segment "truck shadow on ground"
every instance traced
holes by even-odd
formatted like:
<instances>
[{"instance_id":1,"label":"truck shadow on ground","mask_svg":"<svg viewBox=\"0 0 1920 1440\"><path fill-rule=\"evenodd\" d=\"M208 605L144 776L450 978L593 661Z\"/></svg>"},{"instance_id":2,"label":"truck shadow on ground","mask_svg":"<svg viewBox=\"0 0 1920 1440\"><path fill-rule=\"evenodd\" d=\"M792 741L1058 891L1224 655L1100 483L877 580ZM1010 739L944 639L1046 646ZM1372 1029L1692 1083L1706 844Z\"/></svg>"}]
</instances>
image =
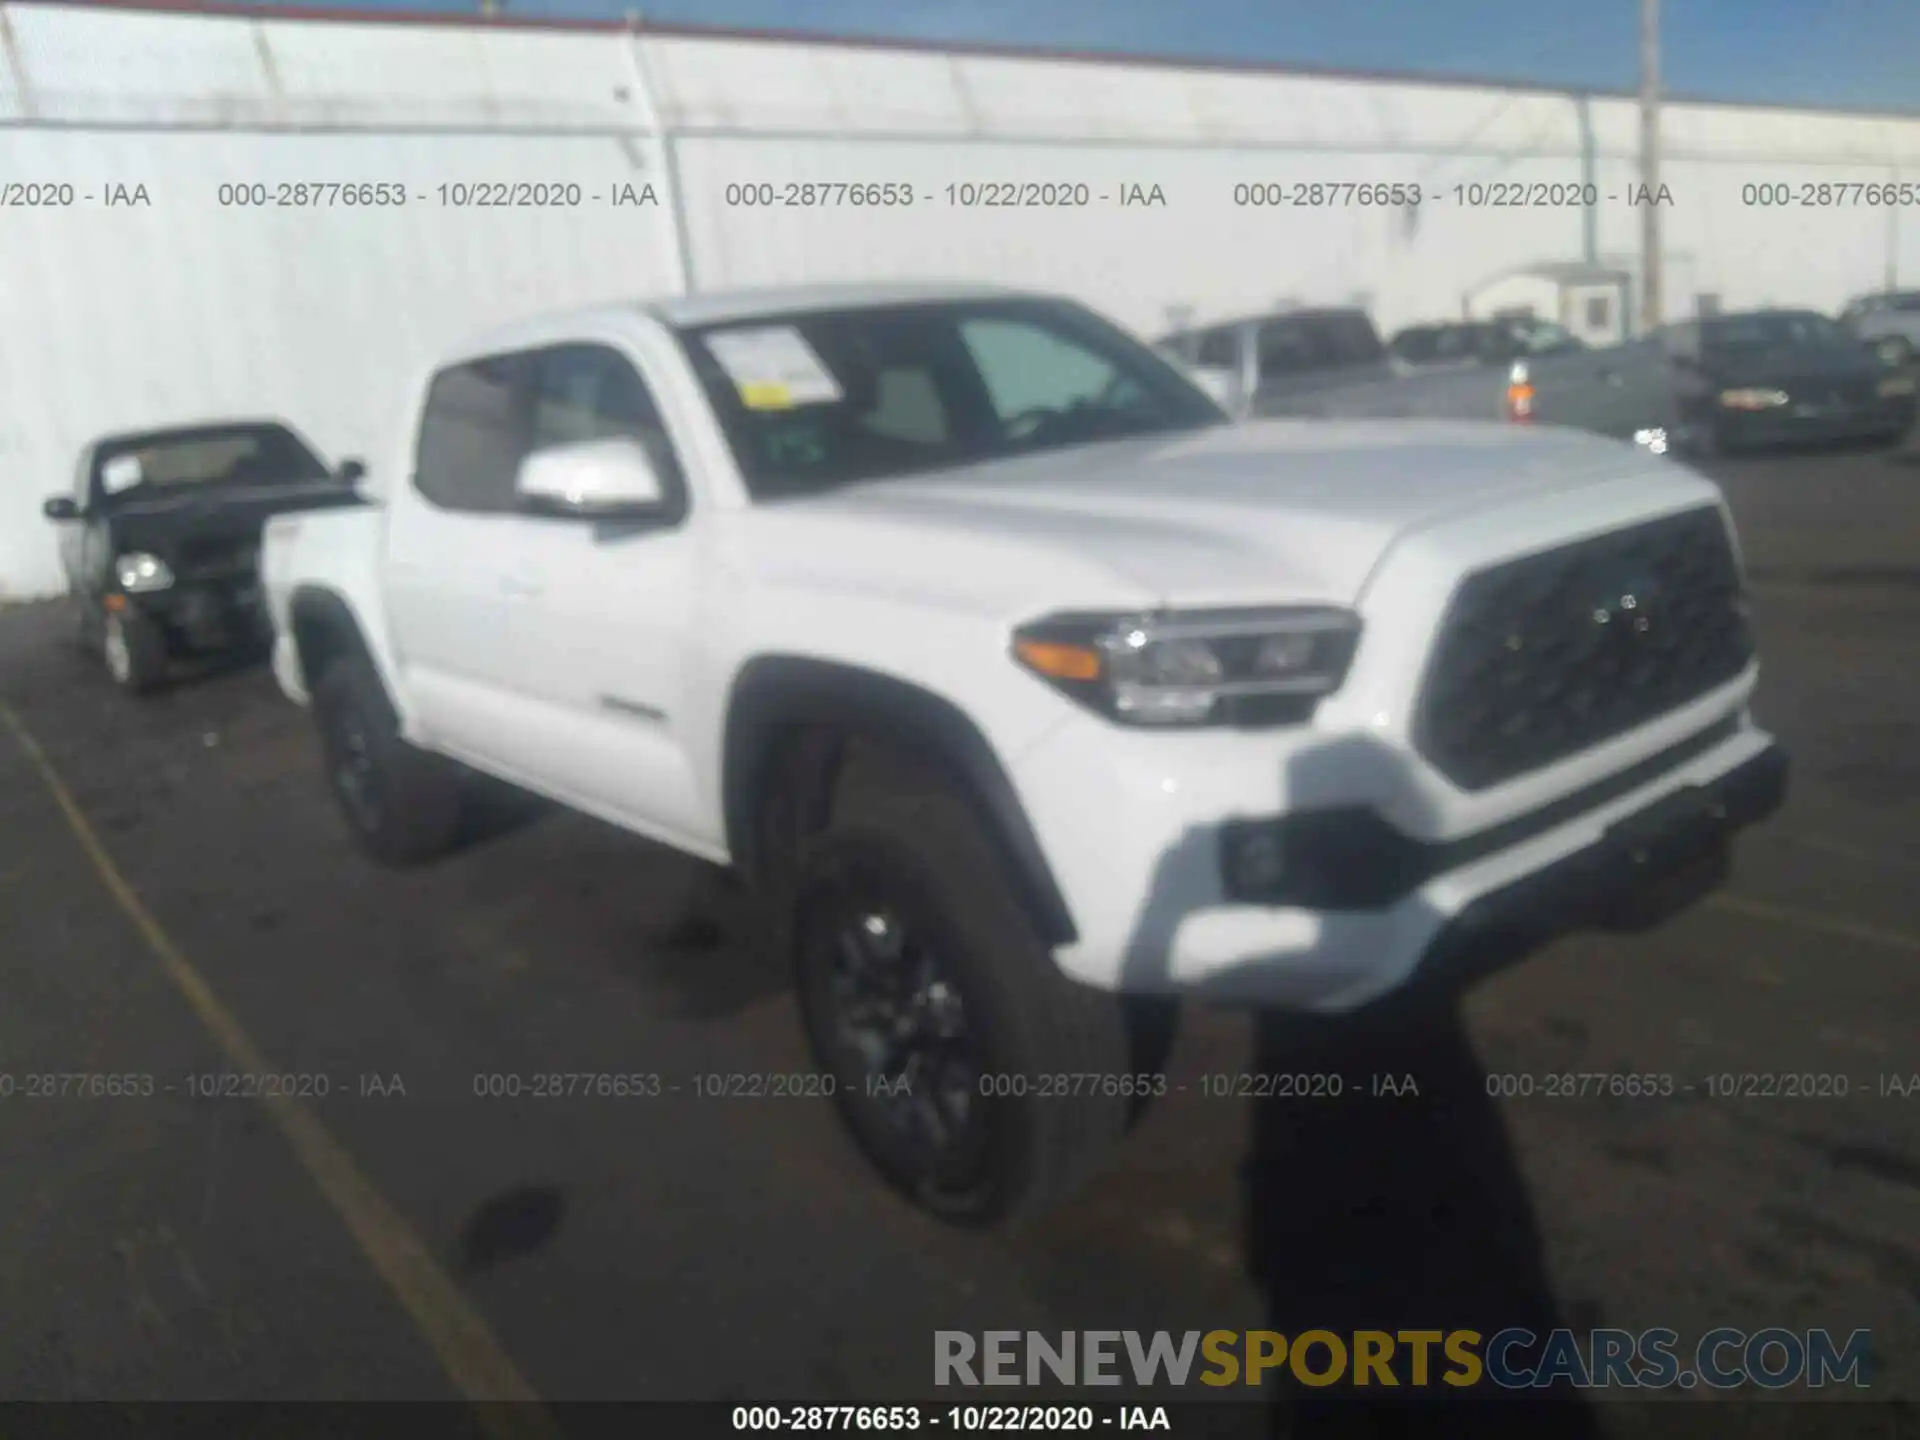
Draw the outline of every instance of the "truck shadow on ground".
<instances>
[{"instance_id":1,"label":"truck shadow on ground","mask_svg":"<svg viewBox=\"0 0 1920 1440\"><path fill-rule=\"evenodd\" d=\"M1255 1099L1244 1169L1245 1261L1272 1328L1291 1339L1309 1331L1478 1331L1483 1338L1518 1327L1543 1338L1554 1329L1602 1324L1596 1309L1568 1316L1549 1279L1537 1219L1506 1128L1465 1028L1460 1004L1471 983L1525 959L1551 931L1483 933L1457 945L1388 998L1336 1017L1270 1007L1256 1013L1250 1071L1255 1076L1340 1076L1338 1097ZM1507 1392L1491 1401L1485 1383L1470 1391L1438 1382L1453 1365L1434 1347L1428 1388L1357 1391L1348 1383L1309 1388L1281 1368L1265 1391L1273 1436L1598 1436L1596 1416L1573 1392ZM1193 908L1218 902L1218 830L1192 829L1161 858L1127 958L1129 982L1148 987L1168 975L1174 938ZM1284 792L1296 807L1388 792L1399 779L1400 756L1369 740L1351 738L1307 751L1288 767ZM1308 1352L1308 1373L1325 1372L1330 1352L1318 1345ZM1526 1347L1509 1352L1512 1365L1531 1363Z\"/></svg>"},{"instance_id":2,"label":"truck shadow on ground","mask_svg":"<svg viewBox=\"0 0 1920 1440\"><path fill-rule=\"evenodd\" d=\"M1459 999L1435 985L1333 1020L1269 1012L1256 1025L1254 1073L1338 1073L1366 1088L1331 1101L1267 1100L1254 1108L1246 1172L1248 1271L1265 1295L1270 1326L1290 1337L1309 1330L1474 1331L1487 1338L1516 1326L1541 1337L1558 1328L1592 1326L1600 1317L1565 1312L1547 1274L1537 1219L1506 1130L1462 1023ZM1598 1435L1592 1416L1571 1392L1504 1406L1437 1381L1450 1368L1435 1348L1431 1388L1362 1400L1350 1390L1287 1385L1276 1396L1273 1434L1295 1436L1450 1434L1466 1436ZM1407 1093L1370 1094L1376 1076ZM1528 1361L1525 1348L1509 1354L1509 1363Z\"/></svg>"},{"instance_id":3,"label":"truck shadow on ground","mask_svg":"<svg viewBox=\"0 0 1920 1440\"><path fill-rule=\"evenodd\" d=\"M462 808L460 867L449 867L446 880L462 913L503 952L543 956L543 964L575 967L580 974L610 973L638 989L652 1013L701 1020L725 1020L785 991L789 976L766 950L758 912L732 873L491 779L476 778ZM535 893L524 882L530 873L550 878Z\"/></svg>"}]
</instances>

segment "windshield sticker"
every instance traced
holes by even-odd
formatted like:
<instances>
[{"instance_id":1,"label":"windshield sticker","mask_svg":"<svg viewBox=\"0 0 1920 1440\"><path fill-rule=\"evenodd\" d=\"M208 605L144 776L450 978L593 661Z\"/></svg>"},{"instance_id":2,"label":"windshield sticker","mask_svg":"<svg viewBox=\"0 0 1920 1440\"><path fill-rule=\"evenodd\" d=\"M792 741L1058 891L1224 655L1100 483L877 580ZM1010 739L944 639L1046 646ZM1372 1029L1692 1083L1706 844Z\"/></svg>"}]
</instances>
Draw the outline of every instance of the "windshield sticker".
<instances>
[{"instance_id":1,"label":"windshield sticker","mask_svg":"<svg viewBox=\"0 0 1920 1440\"><path fill-rule=\"evenodd\" d=\"M707 346L734 384L743 404L750 409L770 412L839 401L844 397L841 387L800 333L792 327L772 327L732 331L706 336Z\"/></svg>"},{"instance_id":2,"label":"windshield sticker","mask_svg":"<svg viewBox=\"0 0 1920 1440\"><path fill-rule=\"evenodd\" d=\"M143 468L139 454L125 454L108 461L101 469L102 484L107 494L115 494L139 485L143 479Z\"/></svg>"}]
</instances>

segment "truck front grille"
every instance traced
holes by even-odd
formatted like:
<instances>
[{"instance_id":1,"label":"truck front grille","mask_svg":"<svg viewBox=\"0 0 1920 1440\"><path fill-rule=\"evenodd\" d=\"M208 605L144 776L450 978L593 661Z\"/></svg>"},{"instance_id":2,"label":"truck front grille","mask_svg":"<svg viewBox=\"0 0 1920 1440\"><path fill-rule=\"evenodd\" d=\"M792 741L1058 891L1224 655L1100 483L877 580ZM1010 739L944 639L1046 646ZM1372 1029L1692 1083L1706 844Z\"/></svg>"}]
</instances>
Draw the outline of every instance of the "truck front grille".
<instances>
[{"instance_id":1,"label":"truck front grille","mask_svg":"<svg viewBox=\"0 0 1920 1440\"><path fill-rule=\"evenodd\" d=\"M1415 747L1446 777L1467 791L1483 789L1544 766L1629 731L1739 676L1754 656L1741 579L1726 527L1717 508L1709 507L1572 544L1472 574L1458 587L1443 618L1414 718Z\"/></svg>"}]
</instances>

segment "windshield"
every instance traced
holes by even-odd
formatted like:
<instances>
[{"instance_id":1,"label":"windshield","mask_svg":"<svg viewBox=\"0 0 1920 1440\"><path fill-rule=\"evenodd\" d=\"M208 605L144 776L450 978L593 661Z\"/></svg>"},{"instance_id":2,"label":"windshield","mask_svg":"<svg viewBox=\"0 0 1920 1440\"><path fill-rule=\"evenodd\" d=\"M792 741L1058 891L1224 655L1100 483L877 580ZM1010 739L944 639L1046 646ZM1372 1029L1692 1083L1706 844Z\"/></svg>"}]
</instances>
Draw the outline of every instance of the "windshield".
<instances>
[{"instance_id":1,"label":"windshield","mask_svg":"<svg viewBox=\"0 0 1920 1440\"><path fill-rule=\"evenodd\" d=\"M1263 379L1384 362L1388 353L1369 317L1361 311L1331 311L1290 315L1261 322L1257 341L1260 373Z\"/></svg>"},{"instance_id":2,"label":"windshield","mask_svg":"<svg viewBox=\"0 0 1920 1440\"><path fill-rule=\"evenodd\" d=\"M816 491L833 485L924 472L1106 440L1175 433L1228 422L1215 404L1160 356L1087 310L1065 301L1012 299L930 303L740 320L681 332L687 351L755 499Z\"/></svg>"},{"instance_id":3,"label":"windshield","mask_svg":"<svg viewBox=\"0 0 1920 1440\"><path fill-rule=\"evenodd\" d=\"M311 483L328 479L329 472L323 462L286 428L274 425L249 425L128 437L101 445L95 459L94 478L102 494L110 498L136 489L143 494L184 487Z\"/></svg>"},{"instance_id":4,"label":"windshield","mask_svg":"<svg viewBox=\"0 0 1920 1440\"><path fill-rule=\"evenodd\" d=\"M1702 340L1705 348L1712 351L1813 347L1854 346L1858 343L1833 320L1814 312L1774 312L1770 313L1716 319L1702 326Z\"/></svg>"}]
</instances>

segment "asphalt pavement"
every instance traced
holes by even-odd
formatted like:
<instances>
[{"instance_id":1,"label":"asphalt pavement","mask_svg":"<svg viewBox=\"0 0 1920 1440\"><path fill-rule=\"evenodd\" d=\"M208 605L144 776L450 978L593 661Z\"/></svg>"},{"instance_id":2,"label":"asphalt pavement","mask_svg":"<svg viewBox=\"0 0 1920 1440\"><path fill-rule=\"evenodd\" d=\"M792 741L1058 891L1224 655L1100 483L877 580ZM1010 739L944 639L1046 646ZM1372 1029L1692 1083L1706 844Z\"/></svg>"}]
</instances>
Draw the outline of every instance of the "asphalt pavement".
<instances>
[{"instance_id":1,"label":"asphalt pavement","mask_svg":"<svg viewBox=\"0 0 1920 1440\"><path fill-rule=\"evenodd\" d=\"M1786 812L1744 840L1726 890L1650 933L1563 938L1413 1018L1390 1009L1333 1022L1190 1009L1169 1068L1175 1086L1097 1183L1038 1229L1012 1238L954 1233L923 1218L872 1181L822 1099L714 1097L708 1078L806 1071L792 999L701 868L590 820L507 804L468 849L423 872L383 873L353 852L322 788L309 722L257 667L203 677L134 703L69 643L57 605L0 612L0 1089L0 1399L796 1399L867 1403L929 1394L934 1331L1543 1324L1873 1330L1875 1396L1920 1404L1920 1086L1900 1097L1920 1062L1920 463L1908 453L1780 456L1720 466L1753 571L1765 670L1757 710L1793 752L1796 788ZM1341 1103L1208 1098L1202 1076L1278 1069L1412 1077L1412 1093ZM1495 1096L1501 1077L1603 1072L1675 1076L1671 1098ZM660 1094L516 1100L484 1091L549 1072L660 1077ZM1844 1076L1846 1096L1720 1098L1710 1076ZM217 1075L258 1068L285 1077L271 1101L223 1092Z\"/></svg>"}]
</instances>

